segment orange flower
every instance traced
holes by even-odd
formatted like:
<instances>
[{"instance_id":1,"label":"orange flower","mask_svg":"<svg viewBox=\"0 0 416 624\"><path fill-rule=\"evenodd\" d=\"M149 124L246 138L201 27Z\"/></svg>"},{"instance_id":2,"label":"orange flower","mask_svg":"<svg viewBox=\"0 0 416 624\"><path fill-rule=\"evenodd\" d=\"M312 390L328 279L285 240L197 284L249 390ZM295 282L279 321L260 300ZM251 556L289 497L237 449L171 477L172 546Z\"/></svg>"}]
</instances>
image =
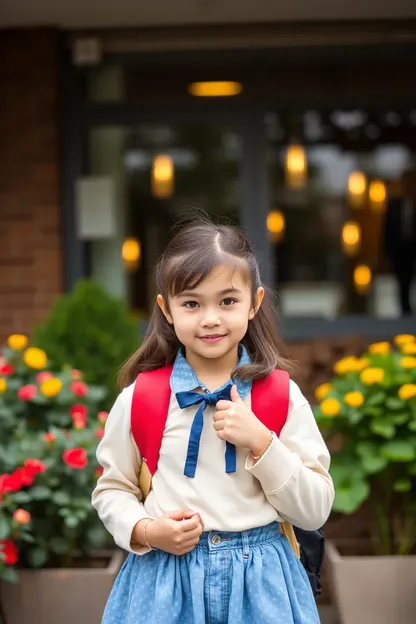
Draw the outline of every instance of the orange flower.
<instances>
[{"instance_id":1,"label":"orange flower","mask_svg":"<svg viewBox=\"0 0 416 624\"><path fill-rule=\"evenodd\" d=\"M27 511L23 509L18 509L13 513L13 518L17 523L21 525L25 525L29 523L31 519L31 514Z\"/></svg>"}]
</instances>

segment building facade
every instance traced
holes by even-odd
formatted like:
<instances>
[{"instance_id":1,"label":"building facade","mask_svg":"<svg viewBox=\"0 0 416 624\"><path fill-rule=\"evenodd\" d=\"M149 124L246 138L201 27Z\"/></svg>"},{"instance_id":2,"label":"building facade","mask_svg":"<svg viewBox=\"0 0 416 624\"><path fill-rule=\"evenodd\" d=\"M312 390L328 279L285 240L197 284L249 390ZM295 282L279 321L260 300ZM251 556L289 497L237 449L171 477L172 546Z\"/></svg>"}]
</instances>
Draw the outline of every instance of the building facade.
<instances>
[{"instance_id":1,"label":"building facade","mask_svg":"<svg viewBox=\"0 0 416 624\"><path fill-rule=\"evenodd\" d=\"M200 24L106 29L75 21L56 27L17 27L0 30L0 66L2 166L0 172L0 338L13 331L29 331L47 313L55 297L86 275L98 280L111 292L126 299L139 316L146 316L153 296L151 270L165 243L168 231L183 209L193 205L245 227L260 256L264 278L277 292L287 334L294 339L324 333L367 333L375 336L412 326L411 319L400 319L394 277L384 255L384 217L389 198L401 193L400 182L404 171L412 170L416 140L416 94L411 80L416 64L416 26L409 20L322 21L317 20L281 22Z\"/></svg>"}]
</instances>

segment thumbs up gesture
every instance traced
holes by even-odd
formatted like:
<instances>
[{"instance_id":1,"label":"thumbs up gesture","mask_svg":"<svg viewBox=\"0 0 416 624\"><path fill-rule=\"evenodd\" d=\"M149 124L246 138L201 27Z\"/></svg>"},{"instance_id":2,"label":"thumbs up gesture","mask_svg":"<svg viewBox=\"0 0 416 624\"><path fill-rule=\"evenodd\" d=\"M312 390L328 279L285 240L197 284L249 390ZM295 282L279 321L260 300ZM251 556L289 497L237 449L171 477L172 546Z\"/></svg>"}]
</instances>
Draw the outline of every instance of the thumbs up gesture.
<instances>
[{"instance_id":1,"label":"thumbs up gesture","mask_svg":"<svg viewBox=\"0 0 416 624\"><path fill-rule=\"evenodd\" d=\"M234 384L231 390L231 401L222 400L217 403L215 412L213 425L219 439L225 440L237 446L249 449L255 455L263 450L270 439L270 431L254 414L244 403L237 391L237 387Z\"/></svg>"}]
</instances>

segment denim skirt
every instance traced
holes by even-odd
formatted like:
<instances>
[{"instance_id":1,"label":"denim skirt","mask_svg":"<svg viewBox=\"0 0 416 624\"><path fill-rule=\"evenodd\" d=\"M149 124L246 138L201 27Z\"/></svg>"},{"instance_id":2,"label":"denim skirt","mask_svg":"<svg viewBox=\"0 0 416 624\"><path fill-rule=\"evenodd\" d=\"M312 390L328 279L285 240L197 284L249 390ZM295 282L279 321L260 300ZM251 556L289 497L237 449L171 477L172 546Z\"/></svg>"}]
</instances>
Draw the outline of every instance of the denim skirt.
<instances>
[{"instance_id":1,"label":"denim skirt","mask_svg":"<svg viewBox=\"0 0 416 624\"><path fill-rule=\"evenodd\" d=\"M278 522L241 532L204 532L194 551L182 556L175 556L158 550L141 556L130 554L121 569L112 589L101 624L319 624L319 617L309 581L305 571L286 538L280 534Z\"/></svg>"}]
</instances>

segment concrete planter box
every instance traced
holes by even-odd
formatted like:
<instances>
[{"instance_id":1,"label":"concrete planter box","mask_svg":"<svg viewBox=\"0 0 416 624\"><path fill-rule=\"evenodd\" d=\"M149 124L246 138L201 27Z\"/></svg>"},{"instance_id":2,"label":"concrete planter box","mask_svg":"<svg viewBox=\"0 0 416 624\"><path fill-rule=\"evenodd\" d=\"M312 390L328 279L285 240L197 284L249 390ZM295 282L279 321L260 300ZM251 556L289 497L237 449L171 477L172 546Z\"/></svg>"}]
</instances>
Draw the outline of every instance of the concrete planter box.
<instances>
[{"instance_id":1,"label":"concrete planter box","mask_svg":"<svg viewBox=\"0 0 416 624\"><path fill-rule=\"evenodd\" d=\"M45 624L49 623L70 624L100 624L105 605L116 576L123 561L123 553L118 550L106 554L107 564L100 567L43 569L35 571L31 570L19 570L19 580L17 584L0 583L0 598L7 624ZM101 563L104 555L100 554Z\"/></svg>"},{"instance_id":2,"label":"concrete planter box","mask_svg":"<svg viewBox=\"0 0 416 624\"><path fill-rule=\"evenodd\" d=\"M342 556L334 542L328 541L326 545L326 553L330 567L330 579L335 601L342 624L415 624L416 590L416 556ZM355 552L362 551L358 547Z\"/></svg>"}]
</instances>

